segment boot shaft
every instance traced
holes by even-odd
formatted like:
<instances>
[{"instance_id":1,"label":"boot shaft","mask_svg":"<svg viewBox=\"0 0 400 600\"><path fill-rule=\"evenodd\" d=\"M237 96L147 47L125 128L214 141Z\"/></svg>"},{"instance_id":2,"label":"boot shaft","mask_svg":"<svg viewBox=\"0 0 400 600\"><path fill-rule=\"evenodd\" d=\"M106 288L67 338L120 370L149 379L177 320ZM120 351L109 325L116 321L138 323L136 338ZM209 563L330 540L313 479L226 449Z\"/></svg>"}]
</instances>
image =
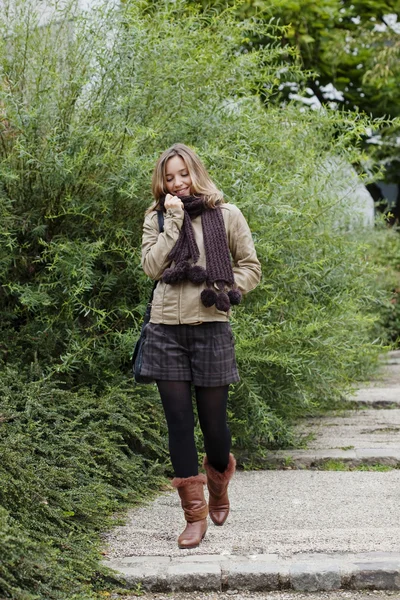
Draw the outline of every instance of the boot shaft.
<instances>
[{"instance_id":1,"label":"boot shaft","mask_svg":"<svg viewBox=\"0 0 400 600\"><path fill-rule=\"evenodd\" d=\"M207 484L209 492L209 514L214 524L220 526L224 524L228 516L230 506L228 494L228 485L235 471L236 463L235 458L230 453L228 465L224 472L222 473L213 468L208 461L206 456L204 460L204 465L207 475Z\"/></svg>"},{"instance_id":2,"label":"boot shaft","mask_svg":"<svg viewBox=\"0 0 400 600\"><path fill-rule=\"evenodd\" d=\"M208 516L208 508L204 493L204 486L206 482L206 477L202 474L187 478L174 478L172 485L176 487L181 501L181 505L184 511L185 519L189 524L204 519Z\"/></svg>"}]
</instances>

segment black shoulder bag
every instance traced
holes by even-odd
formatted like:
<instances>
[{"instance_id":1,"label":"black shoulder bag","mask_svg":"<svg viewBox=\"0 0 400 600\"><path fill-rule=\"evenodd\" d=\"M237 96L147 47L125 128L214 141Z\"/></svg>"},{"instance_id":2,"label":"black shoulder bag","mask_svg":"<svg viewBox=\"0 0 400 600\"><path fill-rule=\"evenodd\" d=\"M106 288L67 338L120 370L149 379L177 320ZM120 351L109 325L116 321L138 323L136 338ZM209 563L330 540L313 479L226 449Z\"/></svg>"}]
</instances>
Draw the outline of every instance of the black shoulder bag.
<instances>
[{"instance_id":1,"label":"black shoulder bag","mask_svg":"<svg viewBox=\"0 0 400 600\"><path fill-rule=\"evenodd\" d=\"M132 358L132 364L133 374L136 382L146 384L153 383L153 378L141 375L143 352L143 347L145 339L145 328L150 320L151 309L154 292L159 281L155 281L148 304L147 305L139 338L135 345L135 346ZM157 214L158 218L159 232L162 233L164 229L164 216L163 211L158 211Z\"/></svg>"}]
</instances>

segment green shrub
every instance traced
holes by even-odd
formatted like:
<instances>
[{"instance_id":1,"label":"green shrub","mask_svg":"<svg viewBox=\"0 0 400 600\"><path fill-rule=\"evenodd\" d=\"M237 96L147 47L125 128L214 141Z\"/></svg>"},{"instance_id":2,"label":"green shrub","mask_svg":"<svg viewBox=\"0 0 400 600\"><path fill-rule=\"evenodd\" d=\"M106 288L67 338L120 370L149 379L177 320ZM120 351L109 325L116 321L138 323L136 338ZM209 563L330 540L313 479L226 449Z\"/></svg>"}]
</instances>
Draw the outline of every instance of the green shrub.
<instances>
[{"instance_id":1,"label":"green shrub","mask_svg":"<svg viewBox=\"0 0 400 600\"><path fill-rule=\"evenodd\" d=\"M72 593L88 592L90 579L101 578L102 570L99 566L99 540L94 544L94 532L99 532L116 523L108 516L123 506L140 500L163 483L164 463L167 456L164 427L160 415L160 404L150 389L144 397L142 389L126 386L107 390L99 397L82 388L79 393L64 390L53 384L36 382L22 384L15 371L7 370L0 379L0 393L2 400L0 419L0 479L2 483L0 490L1 523L0 548L2 559L0 567L0 590L9 597L25 599L42 598L73 598Z\"/></svg>"},{"instance_id":2,"label":"green shrub","mask_svg":"<svg viewBox=\"0 0 400 600\"><path fill-rule=\"evenodd\" d=\"M389 342L395 347L399 347L400 341L400 234L399 230L395 228L389 229L385 226L380 226L374 234L370 249L369 258L378 267L377 282L377 288L386 290L386 293L379 304L380 321L386 333Z\"/></svg>"},{"instance_id":3,"label":"green shrub","mask_svg":"<svg viewBox=\"0 0 400 600\"><path fill-rule=\"evenodd\" d=\"M292 441L286 427L290 421L320 406L328 406L343 394L354 381L367 375L374 362L379 345L376 333L377 306L383 296L376 284L375 266L367 261L371 233L358 226L352 203L338 202L352 182L341 179L338 172L328 168L331 154L337 146L345 155L348 131L337 123L337 115L323 112L298 113L288 107L285 112L286 122L282 122L281 112L270 109L254 118L254 107L248 120L241 116L243 135L237 134L236 157L246 148L246 161L236 160L233 180L240 188L241 206L256 236L257 250L263 266L263 282L234 314L237 352L243 380L234 390L231 406L238 423L233 430L238 444L257 455L267 447L284 445ZM223 188L233 196L236 188L224 180ZM353 134L358 130L355 122Z\"/></svg>"},{"instance_id":4,"label":"green shrub","mask_svg":"<svg viewBox=\"0 0 400 600\"><path fill-rule=\"evenodd\" d=\"M0 342L6 360L18 360L23 368L33 364L39 376L62 376L69 384L101 385L115 378L121 366L127 364L150 287L140 268L140 240L144 210L150 203L150 177L155 160L161 150L179 138L201 148L206 159L225 148L223 144L234 131L229 129L228 104L253 90L256 75L262 75L265 84L280 83L276 78L281 50L275 48L241 55L236 49L255 23L237 23L228 11L224 16L199 17L192 9L183 16L185 3L161 3L149 15L137 2L126 3L121 12L104 7L77 16L70 27L65 27L65 19L71 17L72 7L56 13L52 24L39 30L31 13L33 3L19 2L13 20L4 19L0 87L0 106L4 107L2 142L0 146L1 211L6 227L2 232L0 254L3 320L1 325ZM181 32L184 17L185 37ZM10 327L15 334L10 341Z\"/></svg>"}]
</instances>

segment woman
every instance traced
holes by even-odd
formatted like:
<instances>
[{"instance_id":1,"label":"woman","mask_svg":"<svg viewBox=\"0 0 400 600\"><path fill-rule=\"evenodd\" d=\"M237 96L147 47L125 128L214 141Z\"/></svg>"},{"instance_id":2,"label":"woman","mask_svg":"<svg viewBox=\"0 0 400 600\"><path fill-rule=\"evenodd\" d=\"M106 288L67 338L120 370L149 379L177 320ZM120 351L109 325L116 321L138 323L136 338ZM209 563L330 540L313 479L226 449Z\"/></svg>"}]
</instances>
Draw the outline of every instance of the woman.
<instances>
[{"instance_id":1,"label":"woman","mask_svg":"<svg viewBox=\"0 0 400 600\"><path fill-rule=\"evenodd\" d=\"M235 460L230 451L231 438L227 423L227 405L229 384L239 381L234 350L234 340L229 322L230 306L240 302L241 295L253 289L259 283L261 272L250 230L240 210L235 206L224 202L222 194L213 183L198 156L185 144L175 144L160 156L153 173L152 190L155 202L146 213L142 246L142 266L147 276L159 281L154 293L150 322L146 327L141 374L156 380L168 424L170 456L175 475L172 484L178 491L187 524L178 541L179 548L195 548L206 534L208 512L215 525L223 525L229 513L228 484L235 470ZM194 437L194 419L190 385L194 386L199 421L204 438L206 454L204 462L207 478L198 472L198 459ZM157 213L164 210L164 231L159 233ZM209 493L209 507L205 501L203 484L207 481Z\"/></svg>"}]
</instances>

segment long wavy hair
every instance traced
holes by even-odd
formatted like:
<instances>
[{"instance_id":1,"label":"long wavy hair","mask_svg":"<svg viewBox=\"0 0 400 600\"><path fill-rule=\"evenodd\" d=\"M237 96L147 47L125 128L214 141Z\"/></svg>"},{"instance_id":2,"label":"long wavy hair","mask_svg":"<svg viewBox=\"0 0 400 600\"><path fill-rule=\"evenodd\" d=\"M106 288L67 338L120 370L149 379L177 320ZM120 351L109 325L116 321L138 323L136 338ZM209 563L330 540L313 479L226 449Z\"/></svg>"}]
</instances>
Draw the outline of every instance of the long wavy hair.
<instances>
[{"instance_id":1,"label":"long wavy hair","mask_svg":"<svg viewBox=\"0 0 400 600\"><path fill-rule=\"evenodd\" d=\"M193 195L199 196L203 197L208 207L213 208L224 202L223 193L219 190L211 179L206 169L198 156L187 145L180 143L176 143L162 153L157 162L154 169L152 179L152 193L155 200L145 213L147 214L160 208L160 199L168 193L166 186L166 165L169 159L175 156L180 156L184 162L188 170L192 183L191 189Z\"/></svg>"}]
</instances>

